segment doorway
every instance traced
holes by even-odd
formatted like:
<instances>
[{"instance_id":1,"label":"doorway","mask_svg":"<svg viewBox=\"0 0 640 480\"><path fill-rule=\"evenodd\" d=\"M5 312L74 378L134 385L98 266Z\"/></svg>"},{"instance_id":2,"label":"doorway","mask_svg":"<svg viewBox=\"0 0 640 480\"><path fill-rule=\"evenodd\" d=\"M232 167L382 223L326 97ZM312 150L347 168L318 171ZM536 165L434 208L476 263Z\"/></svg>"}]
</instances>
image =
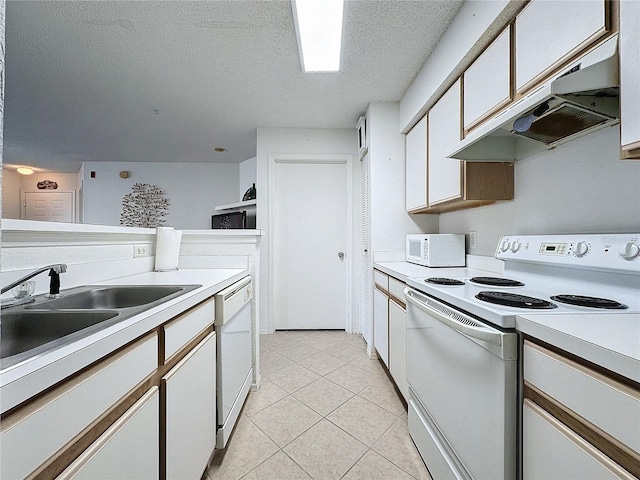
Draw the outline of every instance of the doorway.
<instances>
[{"instance_id":1,"label":"doorway","mask_svg":"<svg viewBox=\"0 0 640 480\"><path fill-rule=\"evenodd\" d=\"M305 329L337 329L350 331L351 283L351 232L352 228L350 174L351 156L345 155L332 156L283 155L271 157L272 171L270 190L270 241L272 282L271 302L274 328L278 330Z\"/></svg>"},{"instance_id":2,"label":"doorway","mask_svg":"<svg viewBox=\"0 0 640 480\"><path fill-rule=\"evenodd\" d=\"M28 220L48 221L72 223L75 222L75 192L23 192L23 209L22 218Z\"/></svg>"}]
</instances>

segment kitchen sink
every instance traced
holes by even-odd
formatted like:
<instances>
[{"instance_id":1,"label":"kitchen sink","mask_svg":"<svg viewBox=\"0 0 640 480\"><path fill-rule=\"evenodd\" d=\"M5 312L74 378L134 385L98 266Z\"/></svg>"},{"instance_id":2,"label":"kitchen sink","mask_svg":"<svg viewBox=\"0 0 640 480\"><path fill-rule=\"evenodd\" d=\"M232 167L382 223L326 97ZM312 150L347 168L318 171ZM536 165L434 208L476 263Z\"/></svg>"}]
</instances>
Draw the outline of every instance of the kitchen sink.
<instances>
[{"instance_id":1,"label":"kitchen sink","mask_svg":"<svg viewBox=\"0 0 640 480\"><path fill-rule=\"evenodd\" d=\"M85 286L73 288L63 292L63 296L53 299L40 295L36 297L33 303L4 309L0 318L0 371L24 361L71 343L200 287L202 285L115 285L113 286Z\"/></svg>"},{"instance_id":2,"label":"kitchen sink","mask_svg":"<svg viewBox=\"0 0 640 480\"><path fill-rule=\"evenodd\" d=\"M76 293L70 293L56 299L46 300L35 305L26 307L30 309L120 309L147 305L155 302L168 300L185 292L187 288L186 286L164 286L146 285L144 286L115 286L91 287L87 290Z\"/></svg>"},{"instance_id":3,"label":"kitchen sink","mask_svg":"<svg viewBox=\"0 0 640 480\"><path fill-rule=\"evenodd\" d=\"M108 320L114 319L119 315L119 311L38 311L32 310L24 310L13 312L3 312L1 320L0 358L11 357L40 347L80 331L100 324ZM52 349L59 344L48 345ZM65 338L65 343L69 340Z\"/></svg>"}]
</instances>

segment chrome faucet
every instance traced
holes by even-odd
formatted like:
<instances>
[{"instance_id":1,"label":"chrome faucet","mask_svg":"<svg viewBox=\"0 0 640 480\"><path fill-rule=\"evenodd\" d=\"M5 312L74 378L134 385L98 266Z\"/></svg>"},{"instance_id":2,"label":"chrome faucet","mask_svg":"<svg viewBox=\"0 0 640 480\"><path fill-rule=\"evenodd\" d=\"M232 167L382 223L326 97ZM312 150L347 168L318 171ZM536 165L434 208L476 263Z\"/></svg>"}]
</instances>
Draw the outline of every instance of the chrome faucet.
<instances>
[{"instance_id":1,"label":"chrome faucet","mask_svg":"<svg viewBox=\"0 0 640 480\"><path fill-rule=\"evenodd\" d=\"M54 264L48 266L42 267L13 282L6 286L1 288L0 295L23 283L41 273L49 270L50 281L49 296L58 296L60 291L60 279L59 274L67 272L67 264ZM25 299L8 299L5 303L3 300L3 306L12 306L33 301L33 298L28 297Z\"/></svg>"}]
</instances>

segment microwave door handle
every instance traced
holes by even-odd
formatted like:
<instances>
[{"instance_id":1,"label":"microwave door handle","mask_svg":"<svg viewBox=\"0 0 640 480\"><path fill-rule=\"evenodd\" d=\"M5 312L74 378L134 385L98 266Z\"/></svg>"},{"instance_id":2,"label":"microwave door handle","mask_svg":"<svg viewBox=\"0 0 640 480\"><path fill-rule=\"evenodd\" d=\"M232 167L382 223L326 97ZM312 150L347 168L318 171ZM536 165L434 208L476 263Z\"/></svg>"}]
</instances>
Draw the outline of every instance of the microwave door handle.
<instances>
[{"instance_id":1,"label":"microwave door handle","mask_svg":"<svg viewBox=\"0 0 640 480\"><path fill-rule=\"evenodd\" d=\"M447 316L432 308L428 305L418 299L411 289L407 288L404 291L406 300L419 309L437 320L466 335L473 338L500 346L502 345L502 333L488 327L477 327L465 324Z\"/></svg>"}]
</instances>

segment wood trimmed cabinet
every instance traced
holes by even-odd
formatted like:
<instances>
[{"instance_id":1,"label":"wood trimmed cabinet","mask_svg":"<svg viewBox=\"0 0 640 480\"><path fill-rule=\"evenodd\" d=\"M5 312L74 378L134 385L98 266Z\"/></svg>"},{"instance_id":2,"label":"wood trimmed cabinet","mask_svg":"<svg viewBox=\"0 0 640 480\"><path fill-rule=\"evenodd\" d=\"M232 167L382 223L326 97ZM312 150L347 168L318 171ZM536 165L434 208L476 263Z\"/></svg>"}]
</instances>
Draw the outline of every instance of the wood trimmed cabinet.
<instances>
[{"instance_id":1,"label":"wood trimmed cabinet","mask_svg":"<svg viewBox=\"0 0 640 480\"><path fill-rule=\"evenodd\" d=\"M427 134L428 116L426 115L406 134L406 209L408 212L419 211L428 207L427 184L428 184L427 169Z\"/></svg>"},{"instance_id":2,"label":"wood trimmed cabinet","mask_svg":"<svg viewBox=\"0 0 640 480\"><path fill-rule=\"evenodd\" d=\"M640 388L630 380L626 382L562 352L553 350L529 340L525 340L524 347L523 459L523 479L567 480L602 479L608 478L632 479L640 477Z\"/></svg>"},{"instance_id":3,"label":"wood trimmed cabinet","mask_svg":"<svg viewBox=\"0 0 640 480\"><path fill-rule=\"evenodd\" d=\"M408 401L408 384L406 378L406 305L404 301L404 290L406 284L374 268L375 287L374 292L374 345L378 354L387 367L392 378L405 400Z\"/></svg>"},{"instance_id":4,"label":"wood trimmed cabinet","mask_svg":"<svg viewBox=\"0 0 640 480\"><path fill-rule=\"evenodd\" d=\"M159 398L158 387L154 386L123 415L67 468L58 478L62 480L80 479L93 480L99 478L107 478L113 480L125 480L134 478L138 480L147 479L151 480L159 478L159 446L158 442L159 434ZM130 455L134 450L136 455Z\"/></svg>"},{"instance_id":5,"label":"wood trimmed cabinet","mask_svg":"<svg viewBox=\"0 0 640 480\"><path fill-rule=\"evenodd\" d=\"M475 126L507 105L513 98L512 64L511 60L512 44L512 29L510 25L495 39L464 73L463 80L463 91L464 95L463 102L464 130L465 134Z\"/></svg>"},{"instance_id":6,"label":"wood trimmed cabinet","mask_svg":"<svg viewBox=\"0 0 640 480\"><path fill-rule=\"evenodd\" d=\"M0 427L0 479L96 478L123 479L200 479L215 448L216 420L216 339L214 329L214 298L204 301L48 390L3 415Z\"/></svg>"},{"instance_id":7,"label":"wood trimmed cabinet","mask_svg":"<svg viewBox=\"0 0 640 480\"><path fill-rule=\"evenodd\" d=\"M569 5L565 1L531 0L517 16L515 22L515 88L517 93L521 94L531 89L587 48L594 45L610 31L612 2L608 0L588 0Z\"/></svg>"},{"instance_id":8,"label":"wood trimmed cabinet","mask_svg":"<svg viewBox=\"0 0 640 480\"><path fill-rule=\"evenodd\" d=\"M424 208L414 208L408 213L441 213L490 204L500 200L512 200L514 193L514 165L509 162L466 162L445 157L446 151L460 140L462 131L462 80L458 79L436 103L428 113L427 137L426 144L428 152L426 156L427 183L426 192L429 204ZM410 173L410 163L418 160L407 156L407 186L417 190L422 187L420 177L414 179Z\"/></svg>"},{"instance_id":9,"label":"wood trimmed cabinet","mask_svg":"<svg viewBox=\"0 0 640 480\"><path fill-rule=\"evenodd\" d=\"M216 340L215 333L210 333L161 379L161 389L165 415L164 446L164 466L166 480L200 479L215 447L216 439Z\"/></svg>"},{"instance_id":10,"label":"wood trimmed cabinet","mask_svg":"<svg viewBox=\"0 0 640 480\"><path fill-rule=\"evenodd\" d=\"M374 279L373 308L373 341L376 352L386 366L389 367L389 326L388 297L387 293L389 282L389 276L377 270L374 270Z\"/></svg>"},{"instance_id":11,"label":"wood trimmed cabinet","mask_svg":"<svg viewBox=\"0 0 640 480\"><path fill-rule=\"evenodd\" d=\"M620 9L619 55L620 61L620 96L621 118L621 141L622 159L640 159L640 110L638 106L640 102L640 41L638 37L640 30L640 2L633 0L620 0Z\"/></svg>"}]
</instances>

